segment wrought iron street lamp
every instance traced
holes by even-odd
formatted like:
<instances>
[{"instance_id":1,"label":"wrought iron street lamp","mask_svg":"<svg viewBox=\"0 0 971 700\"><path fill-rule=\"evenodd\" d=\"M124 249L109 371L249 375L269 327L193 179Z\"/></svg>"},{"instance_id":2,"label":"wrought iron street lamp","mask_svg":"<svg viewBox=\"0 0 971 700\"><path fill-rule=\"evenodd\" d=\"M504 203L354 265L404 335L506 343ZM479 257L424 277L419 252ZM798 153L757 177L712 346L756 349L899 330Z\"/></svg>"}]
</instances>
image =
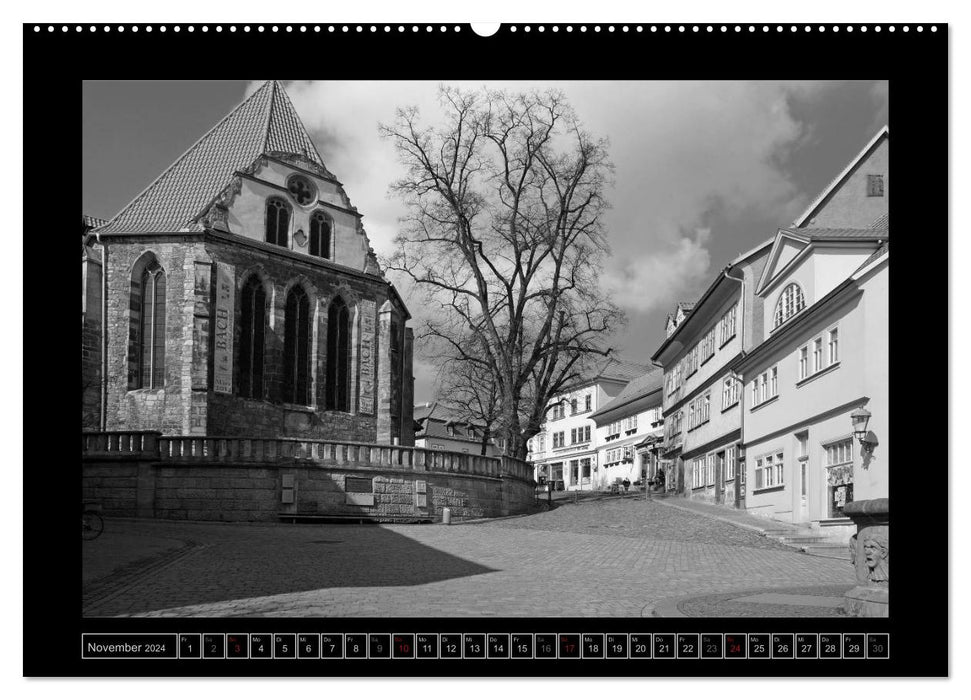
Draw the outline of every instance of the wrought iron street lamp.
<instances>
[{"instance_id":1,"label":"wrought iron street lamp","mask_svg":"<svg viewBox=\"0 0 971 700\"><path fill-rule=\"evenodd\" d=\"M877 446L878 442L877 438L873 432L867 430L868 424L872 414L865 407L860 407L851 414L854 435L858 440L862 447L864 454L872 453L873 449Z\"/></svg>"}]
</instances>

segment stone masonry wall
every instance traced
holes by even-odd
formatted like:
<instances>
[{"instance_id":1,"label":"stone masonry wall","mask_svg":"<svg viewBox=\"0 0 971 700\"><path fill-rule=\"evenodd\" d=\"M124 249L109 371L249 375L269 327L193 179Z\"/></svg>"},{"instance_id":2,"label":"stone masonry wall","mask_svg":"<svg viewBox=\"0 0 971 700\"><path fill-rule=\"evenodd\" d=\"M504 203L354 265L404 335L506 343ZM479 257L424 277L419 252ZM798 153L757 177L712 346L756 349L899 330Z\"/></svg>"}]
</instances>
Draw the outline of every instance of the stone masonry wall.
<instances>
[{"instance_id":1,"label":"stone masonry wall","mask_svg":"<svg viewBox=\"0 0 971 700\"><path fill-rule=\"evenodd\" d=\"M260 278L267 293L267 328L262 398L245 398L234 394L239 384L239 365L234 363L233 394L210 393L207 430L210 435L239 435L316 438L366 442L377 440L377 422L380 412L388 409L378 399L376 388L372 397L374 414L360 412L361 368L357 350L360 340L359 304L363 301L373 301L377 310L388 300L388 284L382 280L342 273L339 269L321 267L312 261L275 258L260 251L216 239L207 241L207 248L217 268L221 265L231 267L236 284L234 346L239 347L242 306L239 300L243 286L254 274ZM309 295L312 321L311 364L311 406L297 406L284 403L282 369L286 294L298 282ZM351 320L351 412L325 410L328 315L329 304L338 294L348 304Z\"/></svg>"},{"instance_id":2,"label":"stone masonry wall","mask_svg":"<svg viewBox=\"0 0 971 700\"><path fill-rule=\"evenodd\" d=\"M82 370L82 428L99 430L101 421L102 301L102 270L100 246L89 244L85 249L82 258L83 295L82 302L82 346L81 350Z\"/></svg>"},{"instance_id":3,"label":"stone masonry wall","mask_svg":"<svg viewBox=\"0 0 971 700\"><path fill-rule=\"evenodd\" d=\"M441 521L443 507L450 507L453 520L492 517L528 512L535 502L533 484L513 477L489 477L429 472L419 473L377 469L336 469L314 466L241 464L237 465L164 464L116 460L93 459L83 464L83 499L100 503L105 515L124 517L138 516L171 519L236 521L275 521L283 514L294 517L320 515L369 518ZM347 493L347 478L372 479L372 494ZM292 505L283 502L285 476L291 478L295 487Z\"/></svg>"},{"instance_id":4,"label":"stone masonry wall","mask_svg":"<svg viewBox=\"0 0 971 700\"><path fill-rule=\"evenodd\" d=\"M337 411L327 411L289 406L224 394L212 393L209 398L209 427L211 433L224 436L279 437L296 437L310 439L331 439L355 442L374 442L376 433L376 417L351 414Z\"/></svg>"},{"instance_id":5,"label":"stone masonry wall","mask_svg":"<svg viewBox=\"0 0 971 700\"><path fill-rule=\"evenodd\" d=\"M106 426L108 430L158 430L166 434L189 434L192 399L192 336L194 304L194 292L196 260L206 262L208 258L200 239L188 236L169 238L163 241L114 241L108 245L105 266L108 290L107 316L104 328L108 336L107 367L107 399ZM128 354L131 281L132 269L139 258L147 252L152 252L166 273L165 368L164 387L157 389L128 390Z\"/></svg>"},{"instance_id":6,"label":"stone masonry wall","mask_svg":"<svg viewBox=\"0 0 971 700\"><path fill-rule=\"evenodd\" d=\"M391 393L378 397L378 375L393 368L374 366L372 413L362 412L359 301L373 301L375 310L390 302L398 315L402 312L386 281L299 260L299 256L276 257L257 248L242 246L214 235L191 234L153 239L135 236L111 239L107 246L106 267L108 298L106 323L108 351L106 430L156 430L169 435L248 435L256 437L299 437L374 443L378 436L377 422L382 416L386 424L392 413ZM214 290L220 266L229 270L236 285L234 304L234 348L238 348L241 310L240 296L243 284L256 273L267 291L267 328L262 397L249 399L235 394L239 383L238 350L233 350L232 394L213 391ZM162 388L128 390L128 349L132 268L145 253L153 254L166 273L165 380ZM310 295L312 320L311 363L311 406L284 404L282 371L285 303L287 291L299 282ZM325 411L327 305L339 293L351 310L351 412ZM93 386L84 395L85 428L97 428L100 404L100 340L100 329L92 321L84 324L84 380ZM390 380L400 385L393 394L399 402L410 394L411 368L399 369ZM402 444L413 444L410 416L399 416L410 409L398 409ZM374 320L376 344L379 338L377 313Z\"/></svg>"},{"instance_id":7,"label":"stone masonry wall","mask_svg":"<svg viewBox=\"0 0 971 700\"><path fill-rule=\"evenodd\" d=\"M96 429L100 428L101 408L101 326L100 319L94 320L85 318L82 323L82 429Z\"/></svg>"}]
</instances>

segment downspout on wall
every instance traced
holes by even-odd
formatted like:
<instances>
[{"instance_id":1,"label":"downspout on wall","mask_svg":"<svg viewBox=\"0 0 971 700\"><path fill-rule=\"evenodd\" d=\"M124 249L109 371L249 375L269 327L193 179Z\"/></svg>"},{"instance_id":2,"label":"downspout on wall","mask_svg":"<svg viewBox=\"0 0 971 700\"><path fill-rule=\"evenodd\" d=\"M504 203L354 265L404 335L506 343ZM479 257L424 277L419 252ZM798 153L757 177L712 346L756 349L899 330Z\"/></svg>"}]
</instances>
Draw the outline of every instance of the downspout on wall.
<instances>
[{"instance_id":1,"label":"downspout on wall","mask_svg":"<svg viewBox=\"0 0 971 700\"><path fill-rule=\"evenodd\" d=\"M741 449L744 445L744 417L745 413L744 406L745 390L739 375L732 368L731 373L739 383L740 436L739 447L735 452L736 456L735 475L735 489L734 508L739 509L741 502L741 490L742 482L747 480L744 475L745 463L741 457ZM746 353L745 279L743 271L741 279L734 277L729 274L731 267L727 267L723 272L724 277L729 280L735 281L740 284L740 301L741 311L739 320L742 326L742 345L741 354L743 358ZM724 474L721 481L724 483Z\"/></svg>"}]
</instances>

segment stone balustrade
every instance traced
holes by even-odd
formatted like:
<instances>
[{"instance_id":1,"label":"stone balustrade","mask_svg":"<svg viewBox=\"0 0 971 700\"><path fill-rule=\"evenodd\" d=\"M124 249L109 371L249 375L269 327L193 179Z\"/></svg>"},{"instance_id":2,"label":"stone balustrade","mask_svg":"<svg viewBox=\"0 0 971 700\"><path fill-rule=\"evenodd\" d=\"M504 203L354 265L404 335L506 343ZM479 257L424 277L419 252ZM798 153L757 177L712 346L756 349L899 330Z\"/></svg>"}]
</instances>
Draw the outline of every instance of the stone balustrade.
<instances>
[{"instance_id":1,"label":"stone balustrade","mask_svg":"<svg viewBox=\"0 0 971 700\"><path fill-rule=\"evenodd\" d=\"M161 436L160 432L154 431L133 430L135 431L90 432L82 432L82 454L86 456L108 456L123 457L151 456L157 454L159 449L158 440Z\"/></svg>"},{"instance_id":2,"label":"stone balustrade","mask_svg":"<svg viewBox=\"0 0 971 700\"><path fill-rule=\"evenodd\" d=\"M491 477L507 476L527 481L532 480L532 470L527 462L506 456L490 457L414 447L292 438L269 438L190 436L165 436L153 431L115 431L111 432L86 432L82 434L82 454L87 457L137 457L143 459L156 459L162 463L234 464L249 463L264 465L279 464L316 464L330 467L379 468L419 472L439 472Z\"/></svg>"}]
</instances>

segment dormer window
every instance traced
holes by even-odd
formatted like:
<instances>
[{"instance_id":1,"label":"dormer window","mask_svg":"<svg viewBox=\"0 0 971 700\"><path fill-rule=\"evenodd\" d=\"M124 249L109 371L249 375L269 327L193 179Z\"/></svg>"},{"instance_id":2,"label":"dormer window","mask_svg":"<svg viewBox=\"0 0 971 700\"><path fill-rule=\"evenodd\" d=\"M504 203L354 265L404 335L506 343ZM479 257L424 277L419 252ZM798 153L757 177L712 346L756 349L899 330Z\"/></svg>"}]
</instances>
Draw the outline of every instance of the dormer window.
<instances>
[{"instance_id":1,"label":"dormer window","mask_svg":"<svg viewBox=\"0 0 971 700\"><path fill-rule=\"evenodd\" d=\"M797 283L792 283L784 288L777 301L774 318L774 324L773 328L778 328L790 318L805 308L805 302L803 292Z\"/></svg>"},{"instance_id":2,"label":"dormer window","mask_svg":"<svg viewBox=\"0 0 971 700\"><path fill-rule=\"evenodd\" d=\"M330 254L331 248L331 225L329 220L323 212L319 211L313 214L310 221L309 251L310 255L328 259L332 256Z\"/></svg>"},{"instance_id":3,"label":"dormer window","mask_svg":"<svg viewBox=\"0 0 971 700\"><path fill-rule=\"evenodd\" d=\"M288 247L288 238L290 215L290 210L287 204L281 199L274 197L267 201L265 226L266 242L283 247Z\"/></svg>"},{"instance_id":4,"label":"dormer window","mask_svg":"<svg viewBox=\"0 0 971 700\"><path fill-rule=\"evenodd\" d=\"M316 201L317 197L316 189L309 179L301 175L292 175L287 182L287 189L294 200L301 206L308 206L312 204Z\"/></svg>"}]
</instances>

